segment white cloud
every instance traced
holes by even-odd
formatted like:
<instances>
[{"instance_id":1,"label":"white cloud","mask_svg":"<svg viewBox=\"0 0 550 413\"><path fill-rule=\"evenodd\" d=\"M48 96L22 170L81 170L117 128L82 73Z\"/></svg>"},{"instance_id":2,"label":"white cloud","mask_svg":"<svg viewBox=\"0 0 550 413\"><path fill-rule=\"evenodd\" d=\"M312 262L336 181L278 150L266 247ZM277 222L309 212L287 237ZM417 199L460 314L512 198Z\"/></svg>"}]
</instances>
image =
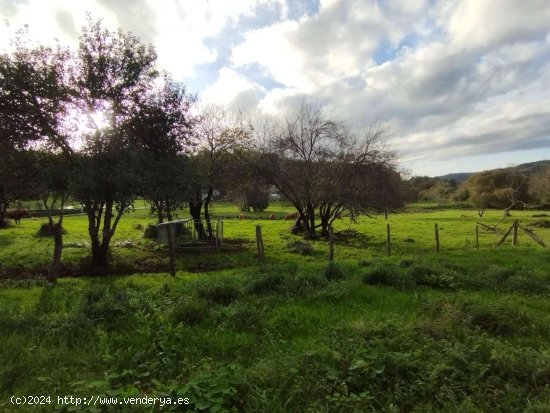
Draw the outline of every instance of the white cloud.
<instances>
[{"instance_id":1,"label":"white cloud","mask_svg":"<svg viewBox=\"0 0 550 413\"><path fill-rule=\"evenodd\" d=\"M222 68L219 72L217 81L206 87L200 95L204 103L218 103L239 110L247 111L257 105L259 101L259 95L266 93L260 86L256 85L237 73L234 69Z\"/></svg>"},{"instance_id":2,"label":"white cloud","mask_svg":"<svg viewBox=\"0 0 550 413\"><path fill-rule=\"evenodd\" d=\"M156 45L160 64L181 80L198 80L196 84L205 84L213 76L217 76L201 93L201 99L247 110L257 107L265 112L281 112L307 94L319 97L337 116L356 123L376 119L387 122L393 132L393 141L405 160L425 165L429 162L445 167L436 160L482 153L510 152L550 148L550 132L547 128L550 111L550 2L542 0L320 0L317 13L285 0L166 0L161 3L151 0L109 2L105 0L29 0L23 3L0 1L0 12L10 20L11 28L0 27L0 46L5 45L15 29L27 23L34 38L44 41L57 37L63 42L76 44L75 30L84 24L86 9L112 28L122 26ZM230 31L230 41L224 37Z\"/></svg>"}]
</instances>

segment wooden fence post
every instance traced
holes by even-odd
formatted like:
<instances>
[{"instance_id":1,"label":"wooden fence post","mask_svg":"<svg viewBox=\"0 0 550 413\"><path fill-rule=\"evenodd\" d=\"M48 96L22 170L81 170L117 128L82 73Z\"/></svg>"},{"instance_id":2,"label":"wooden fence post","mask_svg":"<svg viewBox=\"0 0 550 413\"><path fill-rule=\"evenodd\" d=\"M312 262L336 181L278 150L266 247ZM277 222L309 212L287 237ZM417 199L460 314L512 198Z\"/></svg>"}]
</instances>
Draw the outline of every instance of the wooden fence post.
<instances>
[{"instance_id":1,"label":"wooden fence post","mask_svg":"<svg viewBox=\"0 0 550 413\"><path fill-rule=\"evenodd\" d=\"M512 243L514 246L517 245L518 237L518 219L514 220L513 229L513 234Z\"/></svg>"},{"instance_id":2,"label":"wooden fence post","mask_svg":"<svg viewBox=\"0 0 550 413\"><path fill-rule=\"evenodd\" d=\"M439 234L438 224L436 222L435 224L435 236L436 246L436 250L439 254L440 249L440 245Z\"/></svg>"},{"instance_id":3,"label":"wooden fence post","mask_svg":"<svg viewBox=\"0 0 550 413\"><path fill-rule=\"evenodd\" d=\"M391 254L391 246L390 229L390 225L388 222L387 227L387 240L386 244L387 248L387 255L390 256Z\"/></svg>"},{"instance_id":4,"label":"wooden fence post","mask_svg":"<svg viewBox=\"0 0 550 413\"><path fill-rule=\"evenodd\" d=\"M512 224L512 225L503 236L499 242L498 241L497 246L500 246L506 239L512 231L514 229L515 225L516 224Z\"/></svg>"},{"instance_id":5,"label":"wooden fence post","mask_svg":"<svg viewBox=\"0 0 550 413\"><path fill-rule=\"evenodd\" d=\"M256 240L258 255L258 259L262 262L263 262L265 257L264 252L264 246L262 236L261 226L260 225L256 225Z\"/></svg>"},{"instance_id":6,"label":"wooden fence post","mask_svg":"<svg viewBox=\"0 0 550 413\"><path fill-rule=\"evenodd\" d=\"M334 257L334 237L333 228L331 225L329 228L329 250L328 261L331 262L333 261Z\"/></svg>"},{"instance_id":7,"label":"wooden fence post","mask_svg":"<svg viewBox=\"0 0 550 413\"><path fill-rule=\"evenodd\" d=\"M475 228L476 244L476 249L479 249L479 228L477 224Z\"/></svg>"}]
</instances>

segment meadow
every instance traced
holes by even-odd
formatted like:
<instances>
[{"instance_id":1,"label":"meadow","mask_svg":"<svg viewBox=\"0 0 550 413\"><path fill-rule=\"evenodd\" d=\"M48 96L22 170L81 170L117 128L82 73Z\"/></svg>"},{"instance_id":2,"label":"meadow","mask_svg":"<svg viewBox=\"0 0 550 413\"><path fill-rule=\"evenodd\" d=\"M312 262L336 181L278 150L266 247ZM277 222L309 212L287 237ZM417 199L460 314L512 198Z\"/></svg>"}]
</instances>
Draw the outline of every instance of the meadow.
<instances>
[{"instance_id":1,"label":"meadow","mask_svg":"<svg viewBox=\"0 0 550 413\"><path fill-rule=\"evenodd\" d=\"M217 203L212 211L216 217L224 218L226 240L222 251L184 251L177 254L175 278L168 275L167 249L143 237L144 228L153 220L143 208L123 216L112 244L112 277L90 277L86 272L88 241L85 217L78 215L65 217L64 276L55 287L48 287L42 278L53 248L51 239L35 236L43 220L23 220L21 225L0 231L0 332L0 406L7 411L133 412L137 411L280 412L487 412L549 412L550 396L550 253L520 232L517 247L508 242L496 248L500 235L479 230L479 250L475 242L475 221L493 225L502 215L502 211L487 211L481 219L475 210L413 205L398 215L363 217L352 226L346 218L335 222L335 264L327 271L327 240L309 241L289 233L292 222L282 219L292 208L278 203L261 213L247 213L242 220L234 205ZM11 405L11 395L61 395L118 397L142 395L189 398L189 406L89 405ZM516 218L550 244L549 218L542 211L515 211L498 226L506 230ZM266 252L265 263L258 263L254 242L255 226L261 224ZM391 225L392 256L386 256L386 223ZM435 252L434 223L439 225L441 250ZM266 219L273 213L278 219Z\"/></svg>"}]
</instances>

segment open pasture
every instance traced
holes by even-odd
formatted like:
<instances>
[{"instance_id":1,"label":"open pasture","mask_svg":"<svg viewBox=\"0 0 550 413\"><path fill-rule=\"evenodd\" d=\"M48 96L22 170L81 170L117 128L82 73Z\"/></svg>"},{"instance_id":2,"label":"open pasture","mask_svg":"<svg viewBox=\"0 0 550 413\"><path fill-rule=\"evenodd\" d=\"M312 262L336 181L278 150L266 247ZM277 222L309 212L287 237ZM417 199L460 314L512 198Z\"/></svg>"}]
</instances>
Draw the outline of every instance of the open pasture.
<instances>
[{"instance_id":1,"label":"open pasture","mask_svg":"<svg viewBox=\"0 0 550 413\"><path fill-rule=\"evenodd\" d=\"M353 411L420 412L435 411L456 412L503 411L545 412L550 404L550 254L520 232L519 245L494 247L500 236L480 230L480 250L475 249L475 222L494 223L501 217L501 211L488 211L481 220L473 210L417 210L389 216L389 220L363 217L351 228L347 219L335 221L335 262L343 278L329 281L325 276L327 240L308 241L288 233L292 221L266 219L272 214L282 218L291 208L277 205L262 213L250 213L242 220L233 205L216 204L213 213L225 219L226 250L177 253L177 277L167 275L167 251L142 238L144 226L153 221L143 209L122 218L112 245L113 270L128 276L87 278L82 260L88 253L85 217L67 216L63 262L77 277L63 277L53 289L35 278L51 258L51 239L34 236L42 220L23 220L21 225L0 231L0 259L4 276L16 273L32 279L4 279L0 295L0 364L0 404L10 412L10 395L66 395L114 397L144 396L189 397L191 405L179 406L80 406L74 411L347 412ZM549 243L550 229L532 226L546 218L533 211L515 211L498 226L506 230L516 218ZM254 239L257 224L262 226L267 261L263 266L257 262ZM68 405L18 406L17 411L71 411ZM392 256L386 257L386 223L392 226ZM435 253L434 222L440 227L441 252ZM348 228L359 233L351 237Z\"/></svg>"}]
</instances>

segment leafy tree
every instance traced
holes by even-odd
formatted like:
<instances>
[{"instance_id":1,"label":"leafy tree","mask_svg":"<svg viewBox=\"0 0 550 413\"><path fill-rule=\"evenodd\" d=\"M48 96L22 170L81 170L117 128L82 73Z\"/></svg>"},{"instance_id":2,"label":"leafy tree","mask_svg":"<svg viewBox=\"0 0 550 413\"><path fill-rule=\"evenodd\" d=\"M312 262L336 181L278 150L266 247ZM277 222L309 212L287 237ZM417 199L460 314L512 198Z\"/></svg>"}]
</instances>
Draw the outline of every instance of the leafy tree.
<instances>
[{"instance_id":1,"label":"leafy tree","mask_svg":"<svg viewBox=\"0 0 550 413\"><path fill-rule=\"evenodd\" d=\"M140 178L140 172L138 166L138 159L134 151L114 151L89 154L77 154L75 162L75 171L70 180L70 189L72 196L80 202L88 219L88 232L91 242L92 264L97 267L105 267L107 263L110 242L115 233L118 224L124 213L130 210L137 196L136 185Z\"/></svg>"},{"instance_id":2,"label":"leafy tree","mask_svg":"<svg viewBox=\"0 0 550 413\"><path fill-rule=\"evenodd\" d=\"M187 191L186 162L184 154L190 151L194 143L194 129L196 118L190 114L190 110L196 99L193 95L188 95L183 85L172 80L169 76L165 75L161 86L147 94L136 115L130 122L128 130L132 145L140 154L142 177L140 184L140 195L151 203L151 213L156 214L158 223L162 223L165 217L171 220L173 211L180 207L186 199Z\"/></svg>"},{"instance_id":3,"label":"leafy tree","mask_svg":"<svg viewBox=\"0 0 550 413\"><path fill-rule=\"evenodd\" d=\"M550 167L546 167L542 172L537 173L533 175L529 178L529 191L530 195L540 203L549 204L550 202Z\"/></svg>"},{"instance_id":4,"label":"leafy tree","mask_svg":"<svg viewBox=\"0 0 550 413\"><path fill-rule=\"evenodd\" d=\"M69 78L71 72L72 56L69 50L59 47L31 46L20 36L14 40L14 52L0 54L0 152L3 158L0 162L0 175L3 175L0 185L0 223L4 220L6 209L9 203L27 192L36 190L43 198L55 193L54 198L67 199L66 182L60 185L60 181L67 177L67 171L60 171L56 164L58 159L69 157L73 153L70 136L74 125L69 114L73 111ZM63 216L61 212L55 224L50 213L49 222L54 235L54 252L48 277L51 282L56 282L62 253L62 224ZM33 152L20 152L27 150L30 145L42 147L43 151L38 159ZM29 177L34 165L36 174ZM18 158L22 156L26 157L25 162Z\"/></svg>"},{"instance_id":5,"label":"leafy tree","mask_svg":"<svg viewBox=\"0 0 550 413\"><path fill-rule=\"evenodd\" d=\"M509 214L510 209L514 208L517 204L525 204L529 199L528 191L527 178L515 169L498 169L496 170L486 171L470 176L466 182L469 190L470 197L470 201L478 210L479 217L483 215L484 210L490 207L497 208L503 208L505 215Z\"/></svg>"},{"instance_id":6,"label":"leafy tree","mask_svg":"<svg viewBox=\"0 0 550 413\"><path fill-rule=\"evenodd\" d=\"M17 201L32 198L36 193L36 188L34 182L36 177L33 169L28 167L30 160L29 154L25 151L18 151L13 149L9 150L0 151L0 228L6 227L8 224L6 220L6 213L9 206Z\"/></svg>"},{"instance_id":7,"label":"leafy tree","mask_svg":"<svg viewBox=\"0 0 550 413\"><path fill-rule=\"evenodd\" d=\"M30 143L41 143L48 147L68 153L72 151L69 140L69 134L71 125L68 119L68 113L70 109L70 89L68 85L68 78L70 70L71 55L68 50L60 47L54 48L42 46L31 47L21 36L14 41L14 52L0 54L0 145L4 148L26 149Z\"/></svg>"},{"instance_id":8,"label":"leafy tree","mask_svg":"<svg viewBox=\"0 0 550 413\"><path fill-rule=\"evenodd\" d=\"M139 117L141 105L158 75L155 65L156 53L152 47L142 44L138 38L121 30L113 32L103 28L100 21L94 22L89 19L88 25L82 30L77 57L77 67L73 81L76 86L74 100L83 115L87 116L90 131L84 134L83 155L78 158L79 177L72 184L76 199L80 201L88 218L88 227L92 248L92 264L100 266L106 266L109 245L121 217L131 206L137 194L136 187L141 175L136 163L135 148L135 118ZM105 125L100 124L95 117L102 114L105 119Z\"/></svg>"}]
</instances>

